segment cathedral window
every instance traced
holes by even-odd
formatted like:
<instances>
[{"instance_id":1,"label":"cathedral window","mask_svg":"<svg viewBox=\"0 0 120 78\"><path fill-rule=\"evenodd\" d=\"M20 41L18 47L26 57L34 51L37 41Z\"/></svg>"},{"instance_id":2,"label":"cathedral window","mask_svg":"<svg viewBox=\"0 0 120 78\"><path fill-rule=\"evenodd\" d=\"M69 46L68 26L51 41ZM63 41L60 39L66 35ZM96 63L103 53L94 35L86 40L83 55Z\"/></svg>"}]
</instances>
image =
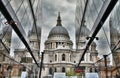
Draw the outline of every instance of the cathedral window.
<instances>
[{"instance_id":1,"label":"cathedral window","mask_svg":"<svg viewBox=\"0 0 120 78\"><path fill-rule=\"evenodd\" d=\"M22 57L21 59L21 63L25 63L26 61L26 57Z\"/></svg>"},{"instance_id":2,"label":"cathedral window","mask_svg":"<svg viewBox=\"0 0 120 78\"><path fill-rule=\"evenodd\" d=\"M49 74L52 74L52 68L50 66L49 70Z\"/></svg>"},{"instance_id":3,"label":"cathedral window","mask_svg":"<svg viewBox=\"0 0 120 78\"><path fill-rule=\"evenodd\" d=\"M120 63L120 56L118 54L118 60Z\"/></svg>"},{"instance_id":4,"label":"cathedral window","mask_svg":"<svg viewBox=\"0 0 120 78\"><path fill-rule=\"evenodd\" d=\"M60 45L60 42L59 43Z\"/></svg>"},{"instance_id":5,"label":"cathedral window","mask_svg":"<svg viewBox=\"0 0 120 78\"><path fill-rule=\"evenodd\" d=\"M95 67L95 72L99 72L98 71Z\"/></svg>"},{"instance_id":6,"label":"cathedral window","mask_svg":"<svg viewBox=\"0 0 120 78\"><path fill-rule=\"evenodd\" d=\"M83 56L82 61L84 61L84 57Z\"/></svg>"},{"instance_id":7,"label":"cathedral window","mask_svg":"<svg viewBox=\"0 0 120 78\"><path fill-rule=\"evenodd\" d=\"M30 42L31 47L34 47L34 43L35 42L31 41Z\"/></svg>"},{"instance_id":8,"label":"cathedral window","mask_svg":"<svg viewBox=\"0 0 120 78\"><path fill-rule=\"evenodd\" d=\"M55 72L57 72L57 68L55 68Z\"/></svg>"},{"instance_id":9,"label":"cathedral window","mask_svg":"<svg viewBox=\"0 0 120 78\"><path fill-rule=\"evenodd\" d=\"M69 45L69 43L66 44Z\"/></svg>"},{"instance_id":10,"label":"cathedral window","mask_svg":"<svg viewBox=\"0 0 120 78\"><path fill-rule=\"evenodd\" d=\"M62 72L65 72L65 67L62 67Z\"/></svg>"},{"instance_id":11,"label":"cathedral window","mask_svg":"<svg viewBox=\"0 0 120 78\"><path fill-rule=\"evenodd\" d=\"M92 56L91 54L90 57L90 61L93 61Z\"/></svg>"},{"instance_id":12,"label":"cathedral window","mask_svg":"<svg viewBox=\"0 0 120 78\"><path fill-rule=\"evenodd\" d=\"M50 43L50 48L52 48L52 43Z\"/></svg>"},{"instance_id":13,"label":"cathedral window","mask_svg":"<svg viewBox=\"0 0 120 78\"><path fill-rule=\"evenodd\" d=\"M5 61L5 55L3 55L3 61Z\"/></svg>"},{"instance_id":14,"label":"cathedral window","mask_svg":"<svg viewBox=\"0 0 120 78\"><path fill-rule=\"evenodd\" d=\"M71 54L70 56L70 62L71 60Z\"/></svg>"},{"instance_id":15,"label":"cathedral window","mask_svg":"<svg viewBox=\"0 0 120 78\"><path fill-rule=\"evenodd\" d=\"M58 42L56 42L56 49L58 46Z\"/></svg>"},{"instance_id":16,"label":"cathedral window","mask_svg":"<svg viewBox=\"0 0 120 78\"><path fill-rule=\"evenodd\" d=\"M55 61L57 61L57 55L55 53Z\"/></svg>"},{"instance_id":17,"label":"cathedral window","mask_svg":"<svg viewBox=\"0 0 120 78\"><path fill-rule=\"evenodd\" d=\"M24 67L23 66L22 71L26 71L26 67Z\"/></svg>"},{"instance_id":18,"label":"cathedral window","mask_svg":"<svg viewBox=\"0 0 120 78\"><path fill-rule=\"evenodd\" d=\"M89 71L92 72L92 68L91 67Z\"/></svg>"},{"instance_id":19,"label":"cathedral window","mask_svg":"<svg viewBox=\"0 0 120 78\"><path fill-rule=\"evenodd\" d=\"M65 54L62 54L62 61L65 61Z\"/></svg>"}]
</instances>

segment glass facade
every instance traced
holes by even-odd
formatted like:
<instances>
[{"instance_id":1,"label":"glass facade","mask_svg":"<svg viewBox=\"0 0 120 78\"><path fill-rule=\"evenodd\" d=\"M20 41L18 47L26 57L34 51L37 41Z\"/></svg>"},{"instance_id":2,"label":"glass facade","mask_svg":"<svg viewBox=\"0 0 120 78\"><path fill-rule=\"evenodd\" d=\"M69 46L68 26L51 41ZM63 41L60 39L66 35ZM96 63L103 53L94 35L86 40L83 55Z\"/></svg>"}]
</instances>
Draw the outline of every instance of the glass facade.
<instances>
[{"instance_id":1,"label":"glass facade","mask_svg":"<svg viewBox=\"0 0 120 78\"><path fill-rule=\"evenodd\" d=\"M26 63L33 63L34 65L35 61L32 58L31 54L29 52L31 50L32 55L33 53L34 59L35 59L39 62L37 59L40 57L40 45L41 37L42 17L42 13L41 0L1 0L1 1L7 10L7 11L10 15L12 17L13 21L11 20L10 22L6 19L10 19L11 18L4 16L6 15L2 13L3 8L2 6L0 9L2 9L0 12L0 42L1 40L0 47L0 58L1 64L3 68L4 69L0 70L2 73L3 71L2 77L6 76L5 73L9 73L5 71L7 70L5 66L7 66L6 62L8 65L12 64L13 66L13 68L11 76L16 77L14 76L18 76L22 75L20 73L21 71L18 72L19 69L22 69L23 65L24 66L23 62ZM18 30L12 29L12 23L14 22L18 29L22 35L21 37L16 31ZM30 48L31 49L30 50L26 47L22 39L26 39L25 40ZM35 45L34 46L32 45L33 41ZM16 54L19 54L19 56L16 56ZM26 67L28 71L28 69L30 68ZM35 51L32 50L36 49L35 50ZM32 67L32 65L29 66ZM1 78L1 73L0 76ZM32 31L32 35L31 33ZM8 74L7 76L9 76ZM21 38L22 37L24 38ZM33 48L34 47L36 48Z\"/></svg>"},{"instance_id":2,"label":"glass facade","mask_svg":"<svg viewBox=\"0 0 120 78\"><path fill-rule=\"evenodd\" d=\"M102 58L101 61L104 59L103 56L104 55L108 55L108 57L111 62L107 63L109 64L108 67L112 65L113 65L113 69L115 64L115 67L118 66L119 62L118 63L119 55L119 46L120 48L119 41L120 35L119 28L119 24L120 16L119 18L120 10L120 0L118 0L118 1L113 9L105 21L104 24L102 23L102 20L100 21L100 14L98 13L101 13L103 6L105 7L104 4L107 3L107 0L77 0L76 8L75 19L76 36L76 49L78 49L78 45L79 45L80 38L82 38L83 32L86 33L87 33L86 38L86 43L88 43L93 33L94 28L95 30L95 24L96 26L99 20L102 24L104 25L101 28L99 32L97 34L95 39L94 37L94 41L97 45L97 50L100 57ZM82 31L85 26L86 28L86 30L84 31ZM85 47L88 47L89 45L84 44ZM98 61L94 64L100 63L100 61ZM98 69L99 69L103 68L102 67L101 65L101 68L99 66ZM87 34L88 30L90 31L89 34L88 32ZM116 53L117 51L117 55L116 57ZM117 68L118 70L119 72L119 68ZM111 70L112 72L112 67ZM112 54L113 52L113 56ZM99 39L96 39L97 38ZM83 54L84 56L84 53ZM82 60L82 57L81 58ZM112 77L112 74L111 75Z\"/></svg>"}]
</instances>

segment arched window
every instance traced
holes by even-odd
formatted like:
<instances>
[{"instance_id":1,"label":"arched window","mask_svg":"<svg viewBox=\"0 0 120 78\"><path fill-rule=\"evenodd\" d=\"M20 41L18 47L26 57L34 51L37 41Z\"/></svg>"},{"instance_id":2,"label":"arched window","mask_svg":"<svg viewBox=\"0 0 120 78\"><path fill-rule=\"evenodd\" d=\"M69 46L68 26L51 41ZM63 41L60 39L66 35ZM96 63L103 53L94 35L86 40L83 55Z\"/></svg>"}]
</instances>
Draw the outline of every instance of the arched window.
<instances>
[{"instance_id":1,"label":"arched window","mask_svg":"<svg viewBox=\"0 0 120 78\"><path fill-rule=\"evenodd\" d=\"M58 46L58 42L56 42L56 49Z\"/></svg>"},{"instance_id":2,"label":"arched window","mask_svg":"<svg viewBox=\"0 0 120 78\"><path fill-rule=\"evenodd\" d=\"M55 68L55 72L57 72L57 68Z\"/></svg>"},{"instance_id":3,"label":"arched window","mask_svg":"<svg viewBox=\"0 0 120 78\"><path fill-rule=\"evenodd\" d=\"M52 68L50 66L49 70L49 74L52 74Z\"/></svg>"},{"instance_id":4,"label":"arched window","mask_svg":"<svg viewBox=\"0 0 120 78\"><path fill-rule=\"evenodd\" d=\"M51 44L51 50L52 48L52 42Z\"/></svg>"},{"instance_id":5,"label":"arched window","mask_svg":"<svg viewBox=\"0 0 120 78\"><path fill-rule=\"evenodd\" d=\"M65 67L62 67L62 72L65 72Z\"/></svg>"},{"instance_id":6,"label":"arched window","mask_svg":"<svg viewBox=\"0 0 120 78\"><path fill-rule=\"evenodd\" d=\"M71 54L70 56L70 62L71 60Z\"/></svg>"},{"instance_id":7,"label":"arched window","mask_svg":"<svg viewBox=\"0 0 120 78\"><path fill-rule=\"evenodd\" d=\"M65 61L65 54L62 54L62 61Z\"/></svg>"},{"instance_id":8,"label":"arched window","mask_svg":"<svg viewBox=\"0 0 120 78\"><path fill-rule=\"evenodd\" d=\"M84 61L85 60L83 56L82 61Z\"/></svg>"},{"instance_id":9,"label":"arched window","mask_svg":"<svg viewBox=\"0 0 120 78\"><path fill-rule=\"evenodd\" d=\"M92 68L90 68L90 72L92 72Z\"/></svg>"},{"instance_id":10,"label":"arched window","mask_svg":"<svg viewBox=\"0 0 120 78\"><path fill-rule=\"evenodd\" d=\"M98 71L95 67L95 72L99 72Z\"/></svg>"},{"instance_id":11,"label":"arched window","mask_svg":"<svg viewBox=\"0 0 120 78\"><path fill-rule=\"evenodd\" d=\"M55 61L57 61L57 55L55 53Z\"/></svg>"}]
</instances>

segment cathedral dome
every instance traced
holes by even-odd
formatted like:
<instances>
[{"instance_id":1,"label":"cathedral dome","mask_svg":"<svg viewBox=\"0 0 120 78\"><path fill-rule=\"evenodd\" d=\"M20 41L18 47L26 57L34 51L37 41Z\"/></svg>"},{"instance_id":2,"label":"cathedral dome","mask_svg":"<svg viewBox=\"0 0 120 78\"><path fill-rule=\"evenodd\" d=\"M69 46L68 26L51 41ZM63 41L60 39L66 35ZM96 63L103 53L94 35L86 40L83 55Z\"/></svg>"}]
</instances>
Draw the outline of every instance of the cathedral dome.
<instances>
[{"instance_id":1,"label":"cathedral dome","mask_svg":"<svg viewBox=\"0 0 120 78\"><path fill-rule=\"evenodd\" d=\"M57 20L57 24L56 27L52 28L52 30L50 32L48 37L54 36L57 35L61 35L65 36L69 38L69 35L67 30L63 27L62 26L61 22L60 13Z\"/></svg>"},{"instance_id":2,"label":"cathedral dome","mask_svg":"<svg viewBox=\"0 0 120 78\"><path fill-rule=\"evenodd\" d=\"M50 32L48 37L55 35L63 35L69 37L69 35L67 31L64 27L61 26L57 26L53 28Z\"/></svg>"},{"instance_id":3,"label":"cathedral dome","mask_svg":"<svg viewBox=\"0 0 120 78\"><path fill-rule=\"evenodd\" d=\"M49 31L48 40L45 41L45 49L72 49L73 43L70 39L69 34L66 28L62 26L61 21L60 12L58 15L57 22L56 26L52 28L50 32Z\"/></svg>"}]
</instances>

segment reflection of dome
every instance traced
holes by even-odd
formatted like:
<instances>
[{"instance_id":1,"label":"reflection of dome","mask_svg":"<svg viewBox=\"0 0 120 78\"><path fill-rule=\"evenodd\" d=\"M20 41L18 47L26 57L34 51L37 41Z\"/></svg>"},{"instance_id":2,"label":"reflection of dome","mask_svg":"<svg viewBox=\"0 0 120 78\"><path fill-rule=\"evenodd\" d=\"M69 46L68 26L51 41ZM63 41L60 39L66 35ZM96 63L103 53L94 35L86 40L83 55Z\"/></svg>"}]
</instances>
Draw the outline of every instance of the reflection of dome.
<instances>
[{"instance_id":1,"label":"reflection of dome","mask_svg":"<svg viewBox=\"0 0 120 78\"><path fill-rule=\"evenodd\" d=\"M53 28L50 32L48 37L50 37L56 35L61 35L65 36L69 38L69 35L67 30L63 27L62 26L61 22L60 13L57 20L57 24L56 27Z\"/></svg>"},{"instance_id":2,"label":"reflection of dome","mask_svg":"<svg viewBox=\"0 0 120 78\"><path fill-rule=\"evenodd\" d=\"M36 34L36 30L34 25L30 31L29 30L28 36L35 35ZM38 35L41 35L41 28L39 27L37 27L37 31Z\"/></svg>"},{"instance_id":3,"label":"reflection of dome","mask_svg":"<svg viewBox=\"0 0 120 78\"><path fill-rule=\"evenodd\" d=\"M81 27L81 30L80 35L83 36L88 36L90 33L89 29L85 26L85 25Z\"/></svg>"},{"instance_id":4,"label":"reflection of dome","mask_svg":"<svg viewBox=\"0 0 120 78\"><path fill-rule=\"evenodd\" d=\"M64 27L61 26L57 26L53 28L50 32L48 37L55 35L63 35L69 37L69 35L67 31Z\"/></svg>"}]
</instances>

